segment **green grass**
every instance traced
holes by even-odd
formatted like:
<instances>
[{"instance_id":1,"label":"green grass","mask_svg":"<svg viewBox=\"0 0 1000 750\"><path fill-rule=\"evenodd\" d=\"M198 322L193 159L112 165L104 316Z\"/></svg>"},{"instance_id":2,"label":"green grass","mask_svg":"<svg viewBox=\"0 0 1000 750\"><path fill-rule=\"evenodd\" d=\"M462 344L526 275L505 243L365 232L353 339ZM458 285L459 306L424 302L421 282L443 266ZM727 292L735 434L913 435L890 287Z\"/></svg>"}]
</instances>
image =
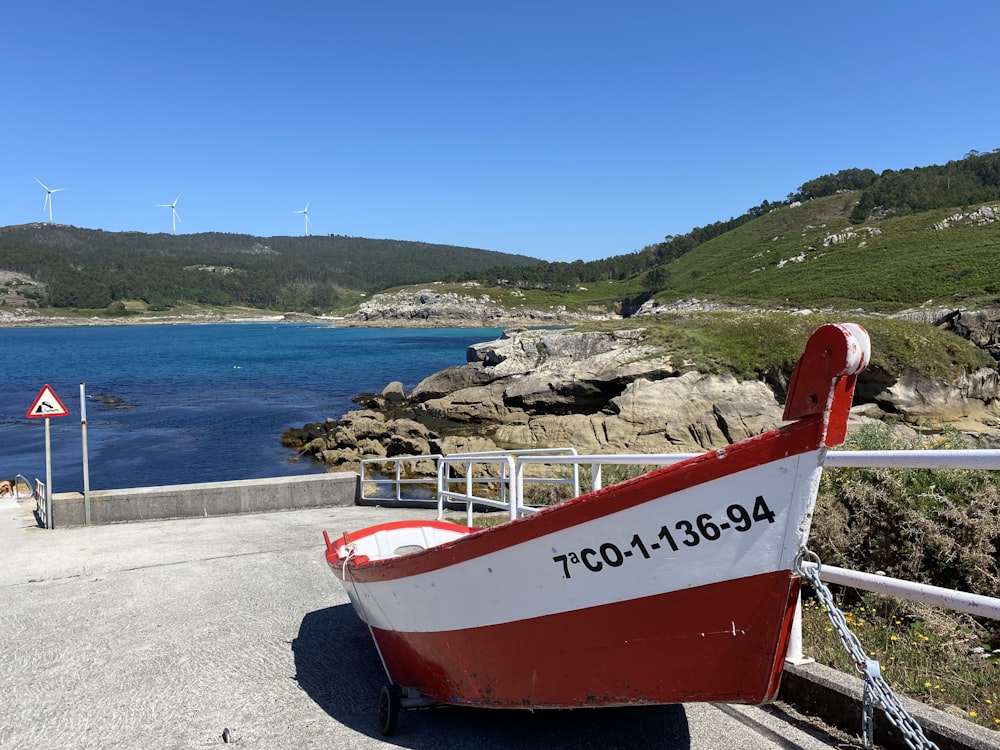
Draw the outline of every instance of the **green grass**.
<instances>
[{"instance_id":1,"label":"green grass","mask_svg":"<svg viewBox=\"0 0 1000 750\"><path fill-rule=\"evenodd\" d=\"M991 357L967 341L930 325L867 315L836 313L797 315L785 313L680 313L659 315L621 321L603 321L580 326L577 330L609 330L641 327L645 329L645 342L671 353L675 364L708 373L728 373L745 378L757 378L761 373L778 368L790 370L801 354L810 334L822 324L832 322L855 322L865 326L871 338L872 352L871 366L894 374L914 370L930 376L953 380L965 370L996 366Z\"/></svg>"},{"instance_id":2,"label":"green grass","mask_svg":"<svg viewBox=\"0 0 1000 750\"><path fill-rule=\"evenodd\" d=\"M708 242L669 264L670 283L656 298L664 301L695 297L777 306L853 308L859 306L870 311L892 312L931 301L943 306L990 302L1000 293L1000 277L995 258L1000 246L1000 222L982 226L957 226L938 231L933 225L963 208L943 209L853 226L847 218L856 196L845 194L815 200L795 208L783 207ZM848 230L857 236L836 245L824 246L824 238Z\"/></svg>"},{"instance_id":3,"label":"green grass","mask_svg":"<svg viewBox=\"0 0 1000 750\"><path fill-rule=\"evenodd\" d=\"M934 622L917 617L897 600L870 594L848 604L838 603L838 607L844 612L851 630L859 638L869 657L879 661L883 677L894 691L1000 732L1000 649L993 653L988 642L989 633L970 619L962 618L951 613L934 613ZM837 636L821 603L803 596L803 641L805 655L833 668L856 675L857 670Z\"/></svg>"}]
</instances>

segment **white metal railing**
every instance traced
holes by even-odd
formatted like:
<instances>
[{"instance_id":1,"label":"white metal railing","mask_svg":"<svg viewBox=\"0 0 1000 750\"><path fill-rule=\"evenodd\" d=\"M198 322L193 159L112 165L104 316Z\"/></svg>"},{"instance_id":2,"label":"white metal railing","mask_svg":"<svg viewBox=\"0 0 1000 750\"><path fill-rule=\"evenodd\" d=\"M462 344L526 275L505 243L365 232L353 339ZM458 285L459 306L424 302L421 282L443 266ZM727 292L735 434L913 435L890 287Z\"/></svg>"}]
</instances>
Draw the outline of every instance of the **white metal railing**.
<instances>
[{"instance_id":1,"label":"white metal railing","mask_svg":"<svg viewBox=\"0 0 1000 750\"><path fill-rule=\"evenodd\" d=\"M51 499L45 483L36 478L34 484L34 497L36 501L36 512L40 526L45 529L52 529L51 504Z\"/></svg>"},{"instance_id":2,"label":"white metal railing","mask_svg":"<svg viewBox=\"0 0 1000 750\"><path fill-rule=\"evenodd\" d=\"M472 526L475 505L509 510L511 520L519 516L519 503L509 494L510 477L514 475L515 457L502 455L479 458L443 458L438 463L437 491L438 515L439 520L443 517L445 505L448 501L464 503L467 517L467 525ZM476 494L476 486L499 486L499 498ZM486 467L496 465L500 470L498 476L475 476L475 467ZM464 469L465 473L463 477L452 476L452 469L457 466ZM458 492L449 489L455 481L460 481L464 491Z\"/></svg>"},{"instance_id":3,"label":"white metal railing","mask_svg":"<svg viewBox=\"0 0 1000 750\"><path fill-rule=\"evenodd\" d=\"M440 453L418 456L400 456L366 459L361 459L359 468L361 497L375 497L394 500L398 503L418 501L425 502L430 498L430 491L424 497L404 496L404 488L422 485L428 488L434 486L434 479L427 477L403 477L404 465L428 461L436 462L443 457ZM387 464L393 466L393 475L388 477L376 471L376 466L379 470ZM389 496L379 494L379 489L385 487L392 488ZM369 494L368 487L375 487L375 494Z\"/></svg>"},{"instance_id":4,"label":"white metal railing","mask_svg":"<svg viewBox=\"0 0 1000 750\"><path fill-rule=\"evenodd\" d=\"M577 454L573 447L515 450L501 450L443 455L439 454L369 458L361 460L359 469L362 498L391 500L398 504L425 505L429 502L437 502L441 516L445 502L464 505L470 518L475 505L507 510L514 506L519 514L533 511L519 502L511 503L512 481L513 474L507 461L508 456L517 459L523 456L551 456L560 461ZM524 479L531 484L554 484L571 486L572 497L580 494L579 470L573 466L569 477L534 476ZM417 476L418 463L434 462L436 476ZM478 488L496 490L494 497L476 493ZM492 465L497 467L492 473L486 468Z\"/></svg>"},{"instance_id":5,"label":"white metal railing","mask_svg":"<svg viewBox=\"0 0 1000 750\"><path fill-rule=\"evenodd\" d=\"M946 450L911 450L829 451L824 460L824 467L919 469L947 469L1000 470L1000 450L988 449L950 449Z\"/></svg>"},{"instance_id":6,"label":"white metal railing","mask_svg":"<svg viewBox=\"0 0 1000 750\"><path fill-rule=\"evenodd\" d=\"M523 514L533 512L537 509L523 504L523 485L525 480L522 471L520 483L512 483L518 461L529 457L538 459L540 463L560 463L575 456L577 452L572 448L545 448L507 451L490 451L479 453L451 454L439 460L437 493L439 519L443 517L445 502L465 504L468 525L472 525L474 508L478 505L508 511L512 520ZM570 477L530 476L527 481L537 484L571 485L572 498L580 494L580 488L578 464L573 464ZM497 497L487 497L475 494L474 487L478 484L497 488ZM476 476L477 467L484 468L494 464L500 468L492 477L488 471L481 471L482 476ZM450 488L456 483L464 487L465 492L455 492Z\"/></svg>"},{"instance_id":7,"label":"white metal railing","mask_svg":"<svg viewBox=\"0 0 1000 750\"><path fill-rule=\"evenodd\" d=\"M983 617L1000 620L1000 599L996 598L888 577L883 575L866 573L828 565L820 565L821 580L884 595L893 596ZM815 563L806 561L804 566L815 566Z\"/></svg>"},{"instance_id":8,"label":"white metal railing","mask_svg":"<svg viewBox=\"0 0 1000 750\"><path fill-rule=\"evenodd\" d=\"M690 453L673 453L671 454L594 454L574 455L566 457L553 457L529 455L518 457L515 478L517 497L523 497L523 485L526 480L525 473L528 466L542 464L571 464L576 471L581 465L591 467L591 492L603 488L602 467L606 465L639 465L662 466L676 463L700 454Z\"/></svg>"}]
</instances>

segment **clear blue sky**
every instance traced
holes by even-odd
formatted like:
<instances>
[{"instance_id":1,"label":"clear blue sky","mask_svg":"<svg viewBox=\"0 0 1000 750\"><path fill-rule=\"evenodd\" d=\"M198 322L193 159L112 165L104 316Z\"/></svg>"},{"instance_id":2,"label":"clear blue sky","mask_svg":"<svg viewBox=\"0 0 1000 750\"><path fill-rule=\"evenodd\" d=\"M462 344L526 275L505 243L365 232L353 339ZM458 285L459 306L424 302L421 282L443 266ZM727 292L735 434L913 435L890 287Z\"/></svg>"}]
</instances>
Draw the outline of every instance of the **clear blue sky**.
<instances>
[{"instance_id":1,"label":"clear blue sky","mask_svg":"<svg viewBox=\"0 0 1000 750\"><path fill-rule=\"evenodd\" d=\"M302 210L308 201L313 233L438 242L525 254L550 260L595 259L628 252L785 196L809 179L846 168L897 169L933 164L1000 147L1000 98L997 94L999 3L993 0L958 3L845 0L837 3L650 2L410 0L264 2L250 1L12 0L1 9L0 226L46 220L41 182L66 191L53 194L55 222L114 231L170 232L170 210L156 207L180 195L178 232L223 231L265 236L302 234Z\"/></svg>"}]
</instances>

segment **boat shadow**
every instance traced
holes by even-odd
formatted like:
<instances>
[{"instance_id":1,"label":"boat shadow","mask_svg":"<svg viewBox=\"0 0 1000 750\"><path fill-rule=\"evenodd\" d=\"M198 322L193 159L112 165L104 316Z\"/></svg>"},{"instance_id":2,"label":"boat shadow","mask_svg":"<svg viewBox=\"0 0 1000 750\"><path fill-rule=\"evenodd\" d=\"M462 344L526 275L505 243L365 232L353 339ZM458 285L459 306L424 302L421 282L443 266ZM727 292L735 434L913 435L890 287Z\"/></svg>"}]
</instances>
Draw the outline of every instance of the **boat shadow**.
<instances>
[{"instance_id":1,"label":"boat shadow","mask_svg":"<svg viewBox=\"0 0 1000 750\"><path fill-rule=\"evenodd\" d=\"M401 712L397 733L390 739L393 745L420 750L475 747L479 750L522 748L573 748L600 747L607 750L656 746L682 749L691 747L687 716L682 705L573 710L497 710L456 707L439 707ZM375 738L382 738L377 717L378 695L386 679L370 635L349 603L307 613L292 644L298 685L327 715L350 729Z\"/></svg>"}]
</instances>

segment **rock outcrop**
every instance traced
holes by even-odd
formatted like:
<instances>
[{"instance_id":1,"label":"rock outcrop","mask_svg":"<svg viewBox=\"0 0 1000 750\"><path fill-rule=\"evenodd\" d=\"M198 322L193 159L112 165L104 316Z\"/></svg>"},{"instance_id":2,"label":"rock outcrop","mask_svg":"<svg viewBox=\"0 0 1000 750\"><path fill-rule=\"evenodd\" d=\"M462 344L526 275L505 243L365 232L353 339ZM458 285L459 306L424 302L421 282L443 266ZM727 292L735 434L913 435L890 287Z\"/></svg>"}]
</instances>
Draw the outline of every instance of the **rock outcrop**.
<instances>
[{"instance_id":1,"label":"rock outcrop","mask_svg":"<svg viewBox=\"0 0 1000 750\"><path fill-rule=\"evenodd\" d=\"M953 310L939 317L934 323L938 327L948 330L970 341L977 346L984 349L995 359L1000 363L1000 306L995 305L990 307L974 311Z\"/></svg>"},{"instance_id":2,"label":"rock outcrop","mask_svg":"<svg viewBox=\"0 0 1000 750\"><path fill-rule=\"evenodd\" d=\"M349 469L362 457L448 453L510 448L572 446L583 452L620 453L694 452L720 447L775 427L781 422L784 393L790 372L772 372L756 381L741 381L730 375L703 374L677 363L669 353L645 343L642 329L612 332L521 330L505 333L501 339L469 346L466 365L451 367L429 376L406 395L399 384L391 384L381 393L357 397L365 409L284 433L283 442L332 466ZM912 373L895 378L873 367L858 378L854 422L894 415L912 424L943 423L1000 425L1000 378L995 370L980 370L947 383Z\"/></svg>"},{"instance_id":3,"label":"rock outcrop","mask_svg":"<svg viewBox=\"0 0 1000 750\"><path fill-rule=\"evenodd\" d=\"M612 317L603 311L588 311L584 313L573 313L560 306L553 306L546 309L536 309L523 304L504 304L487 293L476 293L477 283L468 283L467 292L443 291L427 288L419 290L377 294L360 305L357 311L346 318L348 323L359 325L482 327L498 327L512 325L552 325L573 324L586 320ZM516 296L521 293L514 290L510 293Z\"/></svg>"}]
</instances>

